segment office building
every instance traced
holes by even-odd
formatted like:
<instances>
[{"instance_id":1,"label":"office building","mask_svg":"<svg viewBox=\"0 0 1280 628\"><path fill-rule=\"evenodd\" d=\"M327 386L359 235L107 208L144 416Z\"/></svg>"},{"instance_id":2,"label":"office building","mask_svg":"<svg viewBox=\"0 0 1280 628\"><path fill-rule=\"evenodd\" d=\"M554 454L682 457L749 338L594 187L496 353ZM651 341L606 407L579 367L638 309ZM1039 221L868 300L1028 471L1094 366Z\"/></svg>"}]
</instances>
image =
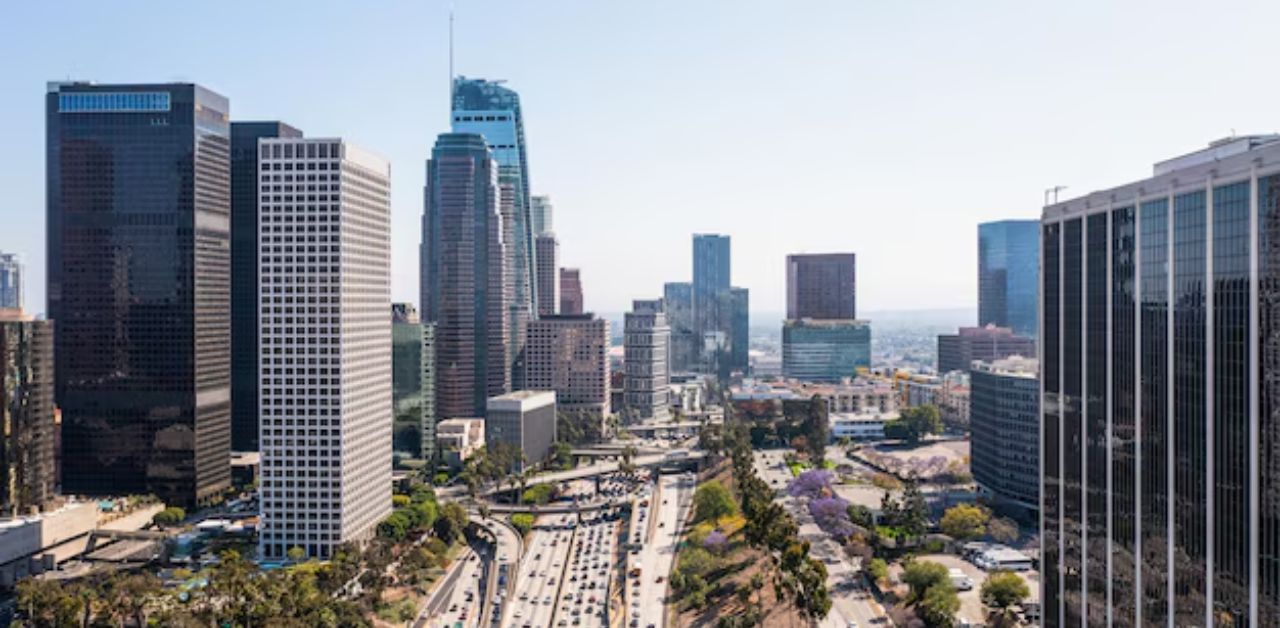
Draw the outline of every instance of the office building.
<instances>
[{"instance_id":1,"label":"office building","mask_svg":"<svg viewBox=\"0 0 1280 628\"><path fill-rule=\"evenodd\" d=\"M629 419L639 421L656 421L668 419L670 415L669 394L670 390L669 367L670 328L667 323L663 299L633 301L632 310L624 315L624 387L623 404Z\"/></svg>"},{"instance_id":2,"label":"office building","mask_svg":"<svg viewBox=\"0 0 1280 628\"><path fill-rule=\"evenodd\" d=\"M440 419L483 415L489 398L509 391L511 387L511 360L509 356L508 299L508 259L503 241L497 166L483 137L473 134L441 134L428 161L420 256L420 297L422 321L434 324L436 411Z\"/></svg>"},{"instance_id":3,"label":"office building","mask_svg":"<svg viewBox=\"0 0 1280 628\"><path fill-rule=\"evenodd\" d=\"M747 375L749 369L749 290L745 288L734 287L730 289L731 311L730 344L730 369Z\"/></svg>"},{"instance_id":4,"label":"office building","mask_svg":"<svg viewBox=\"0 0 1280 628\"><path fill-rule=\"evenodd\" d=\"M465 462L475 453L485 446L485 420L476 418L441 420L437 426L437 439L440 452L440 458L443 463L454 469L461 469Z\"/></svg>"},{"instance_id":5,"label":"office building","mask_svg":"<svg viewBox=\"0 0 1280 628\"><path fill-rule=\"evenodd\" d=\"M461 77L454 78L452 93L452 132L456 134L473 134L483 137L497 166L498 184L506 190L508 202L504 203L510 210L509 227L503 231L508 238L506 248L513 300L509 302L508 343L519 346L523 330L518 328L533 317L534 307L537 302L535 269L533 265L534 237L540 233L533 230L527 153L520 100L518 94L498 81ZM517 347L512 358L515 363L520 352Z\"/></svg>"},{"instance_id":6,"label":"office building","mask_svg":"<svg viewBox=\"0 0 1280 628\"><path fill-rule=\"evenodd\" d=\"M394 411L394 436L393 443L396 450L415 457L422 455L425 459L427 453L434 450L430 442L423 440L434 434L434 417L427 416L428 397L434 394L434 390L428 390L424 376L429 374L429 369L424 366L428 354L424 351L428 332L421 322L416 307L408 303L393 303L391 307L392 325L392 399Z\"/></svg>"},{"instance_id":7,"label":"office building","mask_svg":"<svg viewBox=\"0 0 1280 628\"><path fill-rule=\"evenodd\" d=\"M1232 137L1202 150L1156 164L1152 177L1045 207L1041 227L1042 457L1041 524L1043 624L1047 626L1112 624L1280 626L1280 356L1280 135Z\"/></svg>"},{"instance_id":8,"label":"office building","mask_svg":"<svg viewBox=\"0 0 1280 628\"><path fill-rule=\"evenodd\" d=\"M786 261L786 287L787 293L786 318L791 320L802 319L826 319L849 320L856 319L856 256L852 253L835 253L831 254L798 254L788 255Z\"/></svg>"},{"instance_id":9,"label":"office building","mask_svg":"<svg viewBox=\"0 0 1280 628\"><path fill-rule=\"evenodd\" d=\"M698 358L698 338L694 330L692 302L692 284L688 282L669 282L664 285L664 301L668 322L671 328L671 367L673 371L687 372L695 369Z\"/></svg>"},{"instance_id":10,"label":"office building","mask_svg":"<svg viewBox=\"0 0 1280 628\"><path fill-rule=\"evenodd\" d=\"M440 451L436 440L437 428L440 421L436 400L436 323L424 322L421 326L421 392L421 415L420 456L426 460L434 460Z\"/></svg>"},{"instance_id":11,"label":"office building","mask_svg":"<svg viewBox=\"0 0 1280 628\"><path fill-rule=\"evenodd\" d=\"M258 198L260 185L280 185L280 175L268 175L267 180L259 181L258 140L264 138L301 138L302 132L278 120L258 122L232 122L230 127L231 245L231 445L233 451L257 451L259 431L258 349L259 345L258 311L259 283Z\"/></svg>"},{"instance_id":12,"label":"office building","mask_svg":"<svg viewBox=\"0 0 1280 628\"><path fill-rule=\"evenodd\" d=\"M528 352L528 389L555 391L557 404L561 410L572 412L583 411L604 419L610 412L610 369L607 353L610 345L608 321L587 314L571 315L561 314L541 318L530 324Z\"/></svg>"},{"instance_id":13,"label":"office building","mask_svg":"<svg viewBox=\"0 0 1280 628\"><path fill-rule=\"evenodd\" d=\"M64 492L95 495L154 494L165 502L189 506L218 499L230 485L231 344L230 135L227 98L194 84L132 84L50 83L46 98L48 315L55 325L56 401L62 412L62 470Z\"/></svg>"},{"instance_id":14,"label":"office building","mask_svg":"<svg viewBox=\"0 0 1280 628\"><path fill-rule=\"evenodd\" d=\"M531 221L532 232L535 237L547 233L554 231L553 218L553 205L549 196L541 195L543 196L532 196L531 199L532 204Z\"/></svg>"},{"instance_id":15,"label":"office building","mask_svg":"<svg viewBox=\"0 0 1280 628\"><path fill-rule=\"evenodd\" d=\"M259 236L264 240L260 268L261 457L259 549L265 558L280 559L296 546L311 557L328 558L341 542L368 540L391 509L392 336L390 311L390 167L386 161L341 139L261 139L259 172L282 175L282 191L263 186L259 199ZM318 194L299 194L289 189L315 172Z\"/></svg>"},{"instance_id":16,"label":"office building","mask_svg":"<svg viewBox=\"0 0 1280 628\"><path fill-rule=\"evenodd\" d=\"M13 254L0 252L0 309L23 309L23 286L22 282L23 268L17 256Z\"/></svg>"},{"instance_id":17,"label":"office building","mask_svg":"<svg viewBox=\"0 0 1280 628\"><path fill-rule=\"evenodd\" d=\"M869 322L853 320L814 320L803 319L785 321L783 328L783 373L785 377L806 381L836 382L855 376L859 368L869 368L871 355L871 328Z\"/></svg>"},{"instance_id":18,"label":"office building","mask_svg":"<svg viewBox=\"0 0 1280 628\"><path fill-rule=\"evenodd\" d=\"M584 301L579 269L571 268L560 268L560 314L567 315L583 315Z\"/></svg>"},{"instance_id":19,"label":"office building","mask_svg":"<svg viewBox=\"0 0 1280 628\"><path fill-rule=\"evenodd\" d=\"M937 368L940 375L955 371L967 371L974 360L989 362L1011 356L1035 357L1035 341L1031 338L1017 335L1010 329L988 325L984 327L961 327L956 334L942 334L938 336L937 352L938 356Z\"/></svg>"},{"instance_id":20,"label":"office building","mask_svg":"<svg viewBox=\"0 0 1280 628\"><path fill-rule=\"evenodd\" d=\"M978 228L978 243L979 327L990 325L1011 328L1015 334L1034 339L1038 328L1037 309L1037 285L1039 265L1039 220L1005 220L980 224Z\"/></svg>"},{"instance_id":21,"label":"office building","mask_svg":"<svg viewBox=\"0 0 1280 628\"><path fill-rule=\"evenodd\" d=\"M55 441L57 437L54 402L53 324L48 321L34 320L19 309L0 308L0 517L26 514L33 509L45 509L56 495Z\"/></svg>"},{"instance_id":22,"label":"office building","mask_svg":"<svg viewBox=\"0 0 1280 628\"><path fill-rule=\"evenodd\" d=\"M978 362L970 372L969 422L971 433L971 470L981 492L998 507L1006 507L1015 514L1028 515L1038 510L1039 492L1039 386L1037 361L1031 358L1011 357L990 363Z\"/></svg>"},{"instance_id":23,"label":"office building","mask_svg":"<svg viewBox=\"0 0 1280 628\"><path fill-rule=\"evenodd\" d=\"M556 427L557 405L556 393L549 391L521 390L491 398L488 402L484 428L486 444L505 443L519 448L528 464L535 464L546 459L550 455L552 445L556 440Z\"/></svg>"},{"instance_id":24,"label":"office building","mask_svg":"<svg viewBox=\"0 0 1280 628\"><path fill-rule=\"evenodd\" d=\"M560 295L558 265L559 245L554 232L543 232L537 236L535 249L538 286L538 294L537 313L539 317L555 314Z\"/></svg>"},{"instance_id":25,"label":"office building","mask_svg":"<svg viewBox=\"0 0 1280 628\"><path fill-rule=\"evenodd\" d=\"M693 239L693 279L691 288L694 331L703 340L702 353L699 358L707 372L714 372L713 361L706 352L709 346L706 341L717 333L722 334L725 340L731 337L732 318L730 237L713 234L694 234Z\"/></svg>"}]
</instances>

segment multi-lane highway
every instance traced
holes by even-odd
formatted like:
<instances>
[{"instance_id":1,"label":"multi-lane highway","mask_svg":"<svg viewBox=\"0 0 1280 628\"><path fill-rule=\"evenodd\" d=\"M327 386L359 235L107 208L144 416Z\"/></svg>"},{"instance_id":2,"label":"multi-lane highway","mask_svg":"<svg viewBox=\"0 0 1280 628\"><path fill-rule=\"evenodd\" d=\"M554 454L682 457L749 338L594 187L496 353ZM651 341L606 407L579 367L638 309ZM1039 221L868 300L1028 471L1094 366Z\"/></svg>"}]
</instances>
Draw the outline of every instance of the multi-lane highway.
<instances>
[{"instance_id":1,"label":"multi-lane highway","mask_svg":"<svg viewBox=\"0 0 1280 628\"><path fill-rule=\"evenodd\" d=\"M694 480L692 475L660 475L653 496L648 500L649 506L638 506L636 513L638 540L642 549L629 557L628 568L630 572L627 582L627 626L643 628L664 626L666 600L668 589L667 577L671 570L679 540L681 526L687 515L692 499Z\"/></svg>"}]
</instances>

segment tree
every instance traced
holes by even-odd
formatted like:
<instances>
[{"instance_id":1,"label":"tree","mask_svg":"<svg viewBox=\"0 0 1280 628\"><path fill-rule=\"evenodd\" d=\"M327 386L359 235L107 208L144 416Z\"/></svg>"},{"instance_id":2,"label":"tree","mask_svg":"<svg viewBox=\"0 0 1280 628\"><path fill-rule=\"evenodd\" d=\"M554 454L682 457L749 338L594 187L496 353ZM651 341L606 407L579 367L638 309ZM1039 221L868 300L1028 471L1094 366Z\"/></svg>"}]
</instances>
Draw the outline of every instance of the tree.
<instances>
[{"instance_id":1,"label":"tree","mask_svg":"<svg viewBox=\"0 0 1280 628\"><path fill-rule=\"evenodd\" d=\"M511 524L523 535L527 535L531 530L534 523L534 517L532 514L524 513L518 513L511 516Z\"/></svg>"},{"instance_id":2,"label":"tree","mask_svg":"<svg viewBox=\"0 0 1280 628\"><path fill-rule=\"evenodd\" d=\"M556 468L563 470L568 470L573 468L572 446L568 443L563 441L557 441L552 445L551 460L551 464Z\"/></svg>"},{"instance_id":3,"label":"tree","mask_svg":"<svg viewBox=\"0 0 1280 628\"><path fill-rule=\"evenodd\" d=\"M306 557L306 553L304 549L297 546L289 548L286 553L288 560L295 563L303 561Z\"/></svg>"},{"instance_id":4,"label":"tree","mask_svg":"<svg viewBox=\"0 0 1280 628\"><path fill-rule=\"evenodd\" d=\"M711 480L698 486L693 497L695 516L695 521L714 521L722 517L736 514L738 510L737 505L729 491L718 480Z\"/></svg>"},{"instance_id":5,"label":"tree","mask_svg":"<svg viewBox=\"0 0 1280 628\"><path fill-rule=\"evenodd\" d=\"M43 627L83 625L81 619L81 613L86 607L85 601L78 596L68 594L60 582L29 577L21 580L17 583L17 605L31 621L33 625Z\"/></svg>"},{"instance_id":6,"label":"tree","mask_svg":"<svg viewBox=\"0 0 1280 628\"><path fill-rule=\"evenodd\" d=\"M186 517L185 510L179 507L174 506L165 508L153 516L153 523L161 527L165 527L181 523Z\"/></svg>"},{"instance_id":7,"label":"tree","mask_svg":"<svg viewBox=\"0 0 1280 628\"><path fill-rule=\"evenodd\" d=\"M825 447L829 437L829 407L822 395L814 395L809 401L802 428L807 437L810 460L816 465L820 465L825 459Z\"/></svg>"},{"instance_id":8,"label":"tree","mask_svg":"<svg viewBox=\"0 0 1280 628\"><path fill-rule=\"evenodd\" d=\"M987 523L987 533L992 539L1002 543L1013 543L1019 538L1020 532L1018 524L1012 519L1005 517L993 518Z\"/></svg>"},{"instance_id":9,"label":"tree","mask_svg":"<svg viewBox=\"0 0 1280 628\"><path fill-rule=\"evenodd\" d=\"M788 485L787 492L793 497L805 497L813 499L831 494L831 483L833 476L832 472L821 469L812 469L803 472Z\"/></svg>"},{"instance_id":10,"label":"tree","mask_svg":"<svg viewBox=\"0 0 1280 628\"><path fill-rule=\"evenodd\" d=\"M958 540L969 540L983 536L986 532L986 524L990 517L990 512L981 506L970 504L959 504L946 510L939 524L942 532Z\"/></svg>"},{"instance_id":11,"label":"tree","mask_svg":"<svg viewBox=\"0 0 1280 628\"><path fill-rule=\"evenodd\" d=\"M948 581L929 588L924 597L916 606L917 613L928 626L938 628L950 628L954 622L954 616L960 607L960 602L952 585Z\"/></svg>"},{"instance_id":12,"label":"tree","mask_svg":"<svg viewBox=\"0 0 1280 628\"><path fill-rule=\"evenodd\" d=\"M874 514L868 507L858 504L851 504L848 509L848 517L852 523L863 528L870 529L874 524Z\"/></svg>"},{"instance_id":13,"label":"tree","mask_svg":"<svg viewBox=\"0 0 1280 628\"><path fill-rule=\"evenodd\" d=\"M853 533L854 529L852 524L848 517L849 502L840 497L832 496L809 500L808 509L816 524L825 532L838 539L843 539Z\"/></svg>"},{"instance_id":14,"label":"tree","mask_svg":"<svg viewBox=\"0 0 1280 628\"><path fill-rule=\"evenodd\" d=\"M689 578L702 578L717 567L718 561L711 553L700 547L693 547L680 553L678 567L680 572Z\"/></svg>"},{"instance_id":15,"label":"tree","mask_svg":"<svg viewBox=\"0 0 1280 628\"><path fill-rule=\"evenodd\" d=\"M902 581L908 585L910 590L907 599L909 603L914 604L922 600L926 592L935 585L945 584L950 586L949 571L944 565L930 561L916 560L910 562L903 571Z\"/></svg>"},{"instance_id":16,"label":"tree","mask_svg":"<svg viewBox=\"0 0 1280 628\"><path fill-rule=\"evenodd\" d=\"M924 498L915 480L909 480L905 486L902 499L901 525L906 533L911 536L917 537L923 534L927 528L929 519L929 510Z\"/></svg>"},{"instance_id":17,"label":"tree","mask_svg":"<svg viewBox=\"0 0 1280 628\"><path fill-rule=\"evenodd\" d=\"M1030 594L1029 587L1023 579L1013 572L1002 570L991 572L981 588L981 599L988 607L992 608L998 622L1003 623L1011 619L1012 613L1011 607L1022 603Z\"/></svg>"},{"instance_id":18,"label":"tree","mask_svg":"<svg viewBox=\"0 0 1280 628\"><path fill-rule=\"evenodd\" d=\"M878 558L873 558L867 564L866 571L877 584L887 580L889 574L887 564L885 560Z\"/></svg>"},{"instance_id":19,"label":"tree","mask_svg":"<svg viewBox=\"0 0 1280 628\"><path fill-rule=\"evenodd\" d=\"M898 419L886 423L885 428L886 438L905 440L915 446L925 435L942 433L943 426L938 409L931 405L924 405L901 410Z\"/></svg>"},{"instance_id":20,"label":"tree","mask_svg":"<svg viewBox=\"0 0 1280 628\"><path fill-rule=\"evenodd\" d=\"M443 507L440 518L434 522L434 531L437 537L448 543L452 543L462 535L468 520L466 512L458 503L450 502Z\"/></svg>"}]
</instances>

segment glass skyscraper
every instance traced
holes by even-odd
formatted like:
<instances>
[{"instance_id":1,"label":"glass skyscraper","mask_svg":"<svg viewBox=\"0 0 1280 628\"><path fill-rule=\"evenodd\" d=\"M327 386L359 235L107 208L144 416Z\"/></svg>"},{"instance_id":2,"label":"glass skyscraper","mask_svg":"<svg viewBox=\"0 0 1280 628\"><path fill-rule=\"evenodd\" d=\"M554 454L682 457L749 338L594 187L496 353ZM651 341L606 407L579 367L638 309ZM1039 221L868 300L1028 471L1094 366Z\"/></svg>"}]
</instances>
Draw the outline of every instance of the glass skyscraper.
<instances>
[{"instance_id":1,"label":"glass skyscraper","mask_svg":"<svg viewBox=\"0 0 1280 628\"><path fill-rule=\"evenodd\" d=\"M281 122L268 121L264 122L232 122L231 127L231 213L232 237L231 244L232 418L232 450L237 451L258 451L259 397L257 358L259 342L258 309L259 288L258 201L259 188L258 141L263 138L302 138L301 131ZM261 184L279 185L279 175L270 175L277 179L273 182L267 181Z\"/></svg>"},{"instance_id":2,"label":"glass skyscraper","mask_svg":"<svg viewBox=\"0 0 1280 628\"><path fill-rule=\"evenodd\" d=\"M23 296L22 281L23 267L15 254L0 253L0 309L23 309Z\"/></svg>"},{"instance_id":3,"label":"glass skyscraper","mask_svg":"<svg viewBox=\"0 0 1280 628\"><path fill-rule=\"evenodd\" d=\"M46 97L48 313L55 326L56 400L62 412L63 482L65 492L97 495L154 494L169 503L188 505L215 499L230 485L231 342L230 135L227 98L194 84L97 85L86 83L51 83Z\"/></svg>"},{"instance_id":4,"label":"glass skyscraper","mask_svg":"<svg viewBox=\"0 0 1280 628\"><path fill-rule=\"evenodd\" d=\"M1037 283L1039 263L1039 222L1035 220L1007 220L980 224L978 228L979 286L979 328L989 324L1012 328L1017 335L1035 338L1038 324L1037 313Z\"/></svg>"},{"instance_id":5,"label":"glass skyscraper","mask_svg":"<svg viewBox=\"0 0 1280 628\"><path fill-rule=\"evenodd\" d=\"M782 329L783 351L783 376L804 381L835 382L854 377L858 368L869 368L871 360L871 330L869 322L856 320L824 320L803 319L785 321Z\"/></svg>"},{"instance_id":6,"label":"glass skyscraper","mask_svg":"<svg viewBox=\"0 0 1280 628\"><path fill-rule=\"evenodd\" d=\"M1042 459L1041 521L1043 623L1047 626L1104 625L1280 625L1280 331L1280 136L1251 136L1219 141L1206 150L1157 164L1154 177L1046 207L1042 223Z\"/></svg>"}]
</instances>

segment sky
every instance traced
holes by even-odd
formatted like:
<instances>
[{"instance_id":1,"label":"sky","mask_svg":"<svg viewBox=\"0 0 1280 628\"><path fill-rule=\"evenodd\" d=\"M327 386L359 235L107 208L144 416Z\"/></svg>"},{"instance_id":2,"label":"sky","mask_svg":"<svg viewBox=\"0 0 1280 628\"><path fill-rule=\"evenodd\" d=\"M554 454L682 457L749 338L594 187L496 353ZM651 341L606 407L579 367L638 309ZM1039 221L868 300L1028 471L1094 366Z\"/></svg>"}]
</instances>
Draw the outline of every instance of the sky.
<instances>
[{"instance_id":1,"label":"sky","mask_svg":"<svg viewBox=\"0 0 1280 628\"><path fill-rule=\"evenodd\" d=\"M943 1L472 1L454 1L456 73L507 81L523 98L532 192L552 196L563 265L581 267L587 310L624 311L632 299L660 297L663 282L690 280L692 233L723 233L732 236L733 284L749 288L754 313L784 309L784 257L791 252L855 252L858 256L858 304L863 311L969 307L976 305L976 231L980 221L1038 217L1046 188L1064 185L1064 198L1145 178L1156 161L1194 150L1219 137L1280 129L1280 83L1271 73L1280 2ZM0 251L22 254L27 266L27 310L44 311L44 97L46 81L71 79L104 82L197 82L230 98L232 120L280 119L313 136L341 136L392 161L392 300L416 302L419 229L426 158L436 135L448 130L448 2L227 2L195 5L115 0L10 3L0 10L0 139Z\"/></svg>"}]
</instances>

